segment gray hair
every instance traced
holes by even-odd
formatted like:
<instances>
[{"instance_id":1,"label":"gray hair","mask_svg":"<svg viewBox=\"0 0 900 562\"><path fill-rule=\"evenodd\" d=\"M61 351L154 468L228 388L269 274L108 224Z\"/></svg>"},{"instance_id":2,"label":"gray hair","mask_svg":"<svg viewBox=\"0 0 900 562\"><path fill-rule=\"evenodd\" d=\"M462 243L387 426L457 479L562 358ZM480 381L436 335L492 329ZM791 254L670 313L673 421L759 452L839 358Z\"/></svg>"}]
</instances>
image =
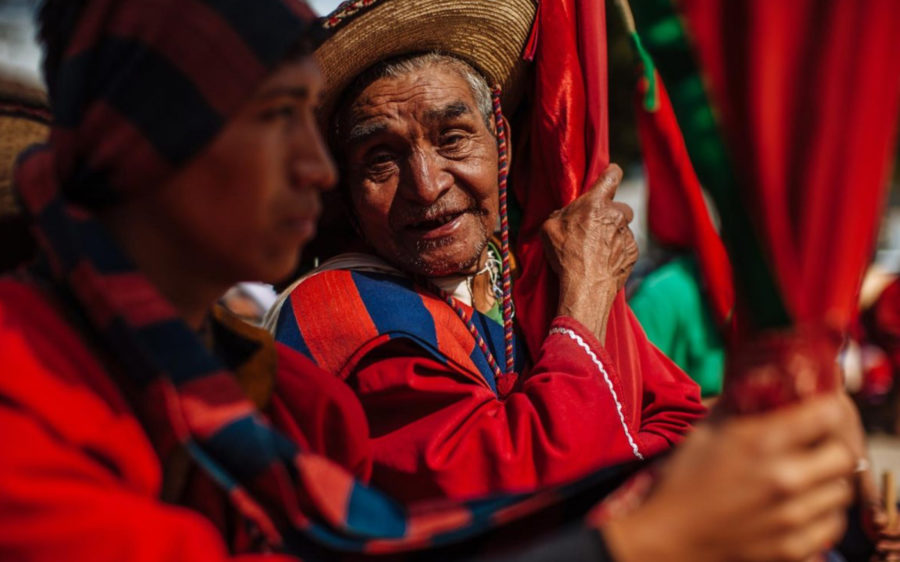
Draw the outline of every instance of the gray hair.
<instances>
[{"instance_id":1,"label":"gray hair","mask_svg":"<svg viewBox=\"0 0 900 562\"><path fill-rule=\"evenodd\" d=\"M462 59L439 52L428 52L389 59L376 64L360 74L347 89L342 96L334 113L332 130L335 136L332 140L335 147L340 145L340 130L349 106L363 90L376 81L383 78L398 78L431 66L440 66L454 70L458 75L466 80L477 107L488 129L494 130L493 106L491 90L482 74Z\"/></svg>"}]
</instances>

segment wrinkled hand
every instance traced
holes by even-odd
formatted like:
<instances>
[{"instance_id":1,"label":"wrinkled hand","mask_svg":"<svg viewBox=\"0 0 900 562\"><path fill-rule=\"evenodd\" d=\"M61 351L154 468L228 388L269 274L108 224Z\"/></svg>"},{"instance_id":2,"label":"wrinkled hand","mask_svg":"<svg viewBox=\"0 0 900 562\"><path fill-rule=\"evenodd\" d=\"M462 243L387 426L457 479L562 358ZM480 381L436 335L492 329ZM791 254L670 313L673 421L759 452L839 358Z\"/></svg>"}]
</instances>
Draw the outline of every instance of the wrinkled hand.
<instances>
[{"instance_id":1,"label":"wrinkled hand","mask_svg":"<svg viewBox=\"0 0 900 562\"><path fill-rule=\"evenodd\" d=\"M664 467L657 486L643 504L627 514L607 522L602 530L619 561L654 560L706 562L731 561L757 562L803 561L829 549L842 535L845 525L845 510L853 495L850 483L856 458L844 441L842 425L847 424L843 408L834 397L826 397L770 413L723 420L719 425L706 424L697 428L676 451Z\"/></svg>"},{"instance_id":2,"label":"wrinkled hand","mask_svg":"<svg viewBox=\"0 0 900 562\"><path fill-rule=\"evenodd\" d=\"M611 165L592 188L564 208L553 213L542 226L545 254L560 279L560 294L558 314L571 316L593 331L601 342L605 341L606 321L616 295L623 287L638 257L638 247L628 226L634 216L630 206L613 200L622 178L622 171L617 165Z\"/></svg>"}]
</instances>

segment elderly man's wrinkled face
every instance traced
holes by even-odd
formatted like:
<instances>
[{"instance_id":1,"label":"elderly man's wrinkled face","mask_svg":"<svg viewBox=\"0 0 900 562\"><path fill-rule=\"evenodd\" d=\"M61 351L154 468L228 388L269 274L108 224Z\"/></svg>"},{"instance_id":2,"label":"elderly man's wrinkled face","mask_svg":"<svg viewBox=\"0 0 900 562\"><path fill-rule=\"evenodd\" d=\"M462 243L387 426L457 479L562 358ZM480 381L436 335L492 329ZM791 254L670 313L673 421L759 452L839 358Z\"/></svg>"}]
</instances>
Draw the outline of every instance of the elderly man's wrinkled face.
<instances>
[{"instance_id":1,"label":"elderly man's wrinkled face","mask_svg":"<svg viewBox=\"0 0 900 562\"><path fill-rule=\"evenodd\" d=\"M485 253L488 239L498 219L497 165L498 155L496 140L478 109L468 82L452 68L434 65L402 76L378 79L362 91L346 112L343 162L351 201L363 237L381 257L412 273L433 277L476 272Z\"/></svg>"}]
</instances>

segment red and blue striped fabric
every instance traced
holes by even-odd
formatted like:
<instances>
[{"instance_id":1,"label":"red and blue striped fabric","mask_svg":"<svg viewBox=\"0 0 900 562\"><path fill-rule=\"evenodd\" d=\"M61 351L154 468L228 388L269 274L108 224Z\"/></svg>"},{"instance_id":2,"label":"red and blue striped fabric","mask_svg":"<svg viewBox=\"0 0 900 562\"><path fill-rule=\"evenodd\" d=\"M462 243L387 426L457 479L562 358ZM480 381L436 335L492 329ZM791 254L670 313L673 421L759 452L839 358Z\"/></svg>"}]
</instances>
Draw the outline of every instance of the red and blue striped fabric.
<instances>
[{"instance_id":1,"label":"red and blue striped fabric","mask_svg":"<svg viewBox=\"0 0 900 562\"><path fill-rule=\"evenodd\" d=\"M551 508L571 521L586 512L586 506L607 493L626 469L609 469L572 484L534 495L505 496L462 504L406 508L362 484L328 459L307 453L272 427L256 410L220 357L209 351L155 287L131 262L88 210L155 187L207 145L242 102L313 24L313 12L297 0L87 0L71 33L59 72L48 77L55 121L49 143L26 152L15 176L53 285L74 316L83 319L87 335L107 353L111 370L128 393L147 433L162 459L179 447L225 491L264 550L277 549L315 558L346 552L395 552L458 543L525 515L542 513ZM460 546L472 553L481 544L477 541Z\"/></svg>"},{"instance_id":2,"label":"red and blue striped fabric","mask_svg":"<svg viewBox=\"0 0 900 562\"><path fill-rule=\"evenodd\" d=\"M275 331L277 340L301 352L321 367L344 378L348 377L361 359L377 347L393 339L403 338L413 342L435 359L445 364L451 364L478 384L486 385L498 393L494 372L466 326L444 300L406 278L395 275L331 269L313 276L303 282L303 290L293 292L280 311ZM464 306L464 310L495 357L504 357L504 327L470 307ZM524 346L517 340L515 372L523 370L525 361ZM323 307L322 303L328 303L328 312L342 321L318 321Z\"/></svg>"}]
</instances>

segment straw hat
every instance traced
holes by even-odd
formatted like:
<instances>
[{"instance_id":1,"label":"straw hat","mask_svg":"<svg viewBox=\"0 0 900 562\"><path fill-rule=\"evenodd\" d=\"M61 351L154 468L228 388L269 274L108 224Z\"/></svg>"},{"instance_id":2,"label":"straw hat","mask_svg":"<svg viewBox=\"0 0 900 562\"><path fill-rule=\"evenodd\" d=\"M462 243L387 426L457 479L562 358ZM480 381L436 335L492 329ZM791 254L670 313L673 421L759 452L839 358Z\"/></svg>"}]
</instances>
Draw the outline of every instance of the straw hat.
<instances>
[{"instance_id":1,"label":"straw hat","mask_svg":"<svg viewBox=\"0 0 900 562\"><path fill-rule=\"evenodd\" d=\"M527 64L522 57L536 13L534 0L355 0L345 2L323 20L323 26L335 33L317 49L316 56L326 80L326 92L322 104L323 115L329 118L340 95L352 82L355 77L377 62L402 55L434 51L456 56L466 61L485 76L489 85L501 84L503 91L503 105L511 111L521 95Z\"/></svg>"},{"instance_id":2,"label":"straw hat","mask_svg":"<svg viewBox=\"0 0 900 562\"><path fill-rule=\"evenodd\" d=\"M19 153L31 145L45 141L49 133L49 109L45 90L4 61L0 66L0 219L20 213L12 192L12 179L14 166Z\"/></svg>"},{"instance_id":3,"label":"straw hat","mask_svg":"<svg viewBox=\"0 0 900 562\"><path fill-rule=\"evenodd\" d=\"M19 154L31 145L45 141L49 133L48 115L43 108L28 105L17 100L8 102L0 91L0 220L17 214L21 211L15 201L12 187L14 166Z\"/></svg>"},{"instance_id":4,"label":"straw hat","mask_svg":"<svg viewBox=\"0 0 900 562\"><path fill-rule=\"evenodd\" d=\"M35 249L28 228L28 223L18 203L13 190L13 175L16 162L21 152L33 144L44 142L48 138L50 115L45 91L32 80L23 79L20 73L12 72L7 65L0 62L0 272L4 272L29 259Z\"/></svg>"}]
</instances>

